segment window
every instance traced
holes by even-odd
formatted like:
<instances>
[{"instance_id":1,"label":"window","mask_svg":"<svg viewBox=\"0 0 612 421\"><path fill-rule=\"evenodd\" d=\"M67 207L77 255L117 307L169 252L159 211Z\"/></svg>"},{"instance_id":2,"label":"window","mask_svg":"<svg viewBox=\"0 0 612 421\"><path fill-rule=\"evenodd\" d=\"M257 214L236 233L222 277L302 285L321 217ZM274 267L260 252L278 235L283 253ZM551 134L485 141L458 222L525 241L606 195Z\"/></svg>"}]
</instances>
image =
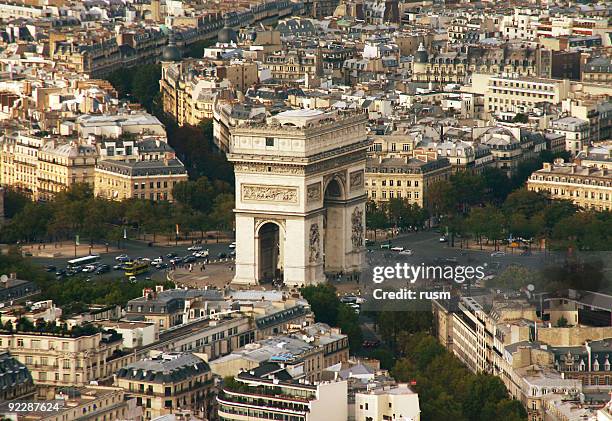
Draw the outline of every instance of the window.
<instances>
[{"instance_id":1,"label":"window","mask_svg":"<svg viewBox=\"0 0 612 421\"><path fill-rule=\"evenodd\" d=\"M19 338L18 340L17 338L17 345L18 347L22 347L24 346L24 342L23 339Z\"/></svg>"},{"instance_id":2,"label":"window","mask_svg":"<svg viewBox=\"0 0 612 421\"><path fill-rule=\"evenodd\" d=\"M273 147L274 145L274 138L268 137L266 137L266 146L269 147Z\"/></svg>"}]
</instances>

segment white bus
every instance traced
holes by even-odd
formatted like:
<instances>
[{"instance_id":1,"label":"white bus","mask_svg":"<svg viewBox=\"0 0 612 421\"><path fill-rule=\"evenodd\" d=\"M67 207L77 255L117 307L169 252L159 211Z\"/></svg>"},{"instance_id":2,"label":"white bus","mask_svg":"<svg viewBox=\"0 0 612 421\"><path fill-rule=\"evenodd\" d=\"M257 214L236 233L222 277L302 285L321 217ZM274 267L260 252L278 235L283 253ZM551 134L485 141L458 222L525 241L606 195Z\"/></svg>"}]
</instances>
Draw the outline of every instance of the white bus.
<instances>
[{"instance_id":1,"label":"white bus","mask_svg":"<svg viewBox=\"0 0 612 421\"><path fill-rule=\"evenodd\" d=\"M100 257L99 255L89 255L87 256L78 258L70 260L67 263L69 268L73 268L78 266L82 266L95 263L99 261Z\"/></svg>"}]
</instances>

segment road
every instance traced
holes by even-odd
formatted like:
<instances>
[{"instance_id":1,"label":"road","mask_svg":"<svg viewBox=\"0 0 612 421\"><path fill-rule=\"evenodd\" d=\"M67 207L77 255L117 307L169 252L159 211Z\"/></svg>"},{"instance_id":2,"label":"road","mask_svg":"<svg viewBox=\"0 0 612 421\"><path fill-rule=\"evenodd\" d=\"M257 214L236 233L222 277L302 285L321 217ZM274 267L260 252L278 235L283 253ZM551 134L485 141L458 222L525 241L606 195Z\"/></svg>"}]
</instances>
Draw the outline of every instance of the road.
<instances>
[{"instance_id":1,"label":"road","mask_svg":"<svg viewBox=\"0 0 612 421\"><path fill-rule=\"evenodd\" d=\"M128 241L124 242L120 251L101 254L100 262L112 266L118 263L114 258L121 254L126 254L133 258L145 257L151 259L157 258L161 256L167 261L165 257L168 253L175 253L182 257L191 254L187 249L190 245L166 246L154 245L150 247L145 243L138 241ZM75 257L68 258L32 257L31 259L42 266L52 265L58 268L65 268L68 261ZM213 259L220 253L229 253L229 242L215 243L203 244L202 247L209 250L210 258ZM141 277L150 276L154 279L159 280L165 279L165 272L153 269L147 274L140 275ZM121 273L117 271L112 271L102 275L95 275L96 277L107 278L116 278Z\"/></svg>"}]
</instances>

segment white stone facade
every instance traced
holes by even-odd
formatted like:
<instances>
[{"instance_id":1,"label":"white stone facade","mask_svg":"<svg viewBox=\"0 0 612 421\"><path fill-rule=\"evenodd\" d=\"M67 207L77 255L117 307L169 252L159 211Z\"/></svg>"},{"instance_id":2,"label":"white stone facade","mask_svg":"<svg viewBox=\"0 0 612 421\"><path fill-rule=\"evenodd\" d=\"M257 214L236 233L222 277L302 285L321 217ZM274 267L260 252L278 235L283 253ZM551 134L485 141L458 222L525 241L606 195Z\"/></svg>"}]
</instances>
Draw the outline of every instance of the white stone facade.
<instances>
[{"instance_id":1,"label":"white stone facade","mask_svg":"<svg viewBox=\"0 0 612 421\"><path fill-rule=\"evenodd\" d=\"M366 153L369 143L366 134L367 115L363 113L339 114L335 112L325 113L318 110L294 110L281 113L264 123L237 127L232 130L229 159L235 165L236 187L236 235L237 251L235 283L255 284L265 280L282 279L288 285L300 286L324 282L326 273L359 273L363 261L365 221L365 201L364 178Z\"/></svg>"}]
</instances>

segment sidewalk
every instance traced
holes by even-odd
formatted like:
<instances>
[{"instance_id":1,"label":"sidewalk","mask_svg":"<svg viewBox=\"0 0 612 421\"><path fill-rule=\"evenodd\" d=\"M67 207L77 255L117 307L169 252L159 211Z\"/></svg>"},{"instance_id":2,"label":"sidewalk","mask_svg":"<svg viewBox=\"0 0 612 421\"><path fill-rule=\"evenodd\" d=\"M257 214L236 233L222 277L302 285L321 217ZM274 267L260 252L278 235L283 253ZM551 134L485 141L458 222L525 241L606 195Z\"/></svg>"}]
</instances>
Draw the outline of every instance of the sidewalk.
<instances>
[{"instance_id":1,"label":"sidewalk","mask_svg":"<svg viewBox=\"0 0 612 421\"><path fill-rule=\"evenodd\" d=\"M52 258L71 258L93 254L103 254L109 252L115 252L118 250L114 247L97 244L91 246L88 244L81 244L75 247L74 242L64 242L37 244L26 244L21 246L22 252L26 255L30 255L35 257Z\"/></svg>"}]
</instances>

